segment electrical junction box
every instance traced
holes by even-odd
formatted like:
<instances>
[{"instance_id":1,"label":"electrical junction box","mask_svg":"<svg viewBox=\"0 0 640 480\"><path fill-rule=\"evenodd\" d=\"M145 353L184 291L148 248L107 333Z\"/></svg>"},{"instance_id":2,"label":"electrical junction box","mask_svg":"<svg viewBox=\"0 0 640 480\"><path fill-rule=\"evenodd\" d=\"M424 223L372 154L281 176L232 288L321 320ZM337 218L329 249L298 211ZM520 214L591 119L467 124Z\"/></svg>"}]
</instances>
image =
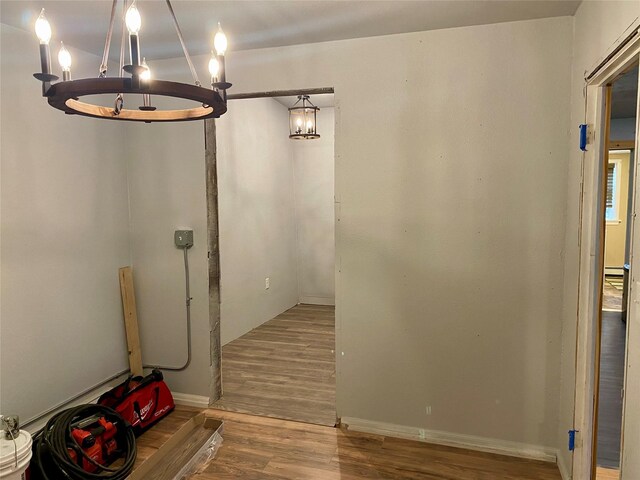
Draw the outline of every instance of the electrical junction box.
<instances>
[{"instance_id":1,"label":"electrical junction box","mask_svg":"<svg viewBox=\"0 0 640 480\"><path fill-rule=\"evenodd\" d=\"M174 235L174 239L176 247L181 248L190 248L193 244L193 230L176 230Z\"/></svg>"}]
</instances>

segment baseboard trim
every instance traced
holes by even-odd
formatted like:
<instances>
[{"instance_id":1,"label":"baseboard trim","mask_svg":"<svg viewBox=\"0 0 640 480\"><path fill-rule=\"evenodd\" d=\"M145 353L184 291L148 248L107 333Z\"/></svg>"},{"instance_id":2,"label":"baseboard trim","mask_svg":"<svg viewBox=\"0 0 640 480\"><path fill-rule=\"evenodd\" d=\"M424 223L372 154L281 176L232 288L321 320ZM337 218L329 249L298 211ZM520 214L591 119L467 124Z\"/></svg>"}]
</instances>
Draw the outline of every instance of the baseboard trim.
<instances>
[{"instance_id":1,"label":"baseboard trim","mask_svg":"<svg viewBox=\"0 0 640 480\"><path fill-rule=\"evenodd\" d=\"M311 296L303 296L305 295L299 297L299 303L303 304L320 305L335 305L335 297Z\"/></svg>"},{"instance_id":2,"label":"baseboard trim","mask_svg":"<svg viewBox=\"0 0 640 480\"><path fill-rule=\"evenodd\" d=\"M624 268L622 267L605 267L605 275L618 276L623 277L624 275Z\"/></svg>"},{"instance_id":3,"label":"baseboard trim","mask_svg":"<svg viewBox=\"0 0 640 480\"><path fill-rule=\"evenodd\" d=\"M184 406L188 406L200 408L209 408L209 397L176 392L172 392L173 397L175 404Z\"/></svg>"},{"instance_id":4,"label":"baseboard trim","mask_svg":"<svg viewBox=\"0 0 640 480\"><path fill-rule=\"evenodd\" d=\"M410 427L349 417L342 417L341 422L347 429L362 432L401 438L454 447L464 448L472 450L537 460L553 463L557 462L556 450L541 446L468 435Z\"/></svg>"},{"instance_id":5,"label":"baseboard trim","mask_svg":"<svg viewBox=\"0 0 640 480\"><path fill-rule=\"evenodd\" d=\"M571 474L568 468L568 467L564 461L564 457L561 455L559 451L558 450L556 454L557 456L557 465L563 480L571 480Z\"/></svg>"}]
</instances>

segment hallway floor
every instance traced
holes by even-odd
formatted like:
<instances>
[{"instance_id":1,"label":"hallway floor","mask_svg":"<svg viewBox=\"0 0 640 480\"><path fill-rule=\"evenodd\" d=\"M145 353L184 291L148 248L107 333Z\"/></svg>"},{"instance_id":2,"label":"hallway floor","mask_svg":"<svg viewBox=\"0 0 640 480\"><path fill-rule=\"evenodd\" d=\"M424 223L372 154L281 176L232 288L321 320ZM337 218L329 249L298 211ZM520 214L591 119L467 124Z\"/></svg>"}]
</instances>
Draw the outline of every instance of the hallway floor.
<instances>
[{"instance_id":1,"label":"hallway floor","mask_svg":"<svg viewBox=\"0 0 640 480\"><path fill-rule=\"evenodd\" d=\"M621 312L609 311L602 311L602 326L599 397L598 414L597 451L597 466L615 469L619 467L622 416L622 404L621 391L624 381L624 366L626 331L626 327L621 318Z\"/></svg>"},{"instance_id":2,"label":"hallway floor","mask_svg":"<svg viewBox=\"0 0 640 480\"><path fill-rule=\"evenodd\" d=\"M222 368L223 396L212 408L329 426L334 426L336 421L335 396L335 308L330 306L306 305L302 304L290 309L228 344L222 347Z\"/></svg>"}]
</instances>

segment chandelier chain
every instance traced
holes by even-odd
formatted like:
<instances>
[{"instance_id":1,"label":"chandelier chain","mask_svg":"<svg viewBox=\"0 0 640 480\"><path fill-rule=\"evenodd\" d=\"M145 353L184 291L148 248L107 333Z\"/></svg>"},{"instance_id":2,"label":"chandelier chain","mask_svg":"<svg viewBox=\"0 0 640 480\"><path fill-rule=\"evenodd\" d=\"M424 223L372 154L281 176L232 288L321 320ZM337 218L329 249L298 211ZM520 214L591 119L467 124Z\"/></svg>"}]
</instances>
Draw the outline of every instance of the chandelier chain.
<instances>
[{"instance_id":1,"label":"chandelier chain","mask_svg":"<svg viewBox=\"0 0 640 480\"><path fill-rule=\"evenodd\" d=\"M195 85L201 86L197 73L187 49L182 33L175 14L171 4L170 0L165 0L173 20L177 34L183 50L185 57L190 69Z\"/></svg>"},{"instance_id":2,"label":"chandelier chain","mask_svg":"<svg viewBox=\"0 0 640 480\"><path fill-rule=\"evenodd\" d=\"M101 64L99 73L99 77L102 78L106 77L107 73L108 65L108 56L112 37L115 18L116 9L118 0L113 0L110 19L109 26L105 42L105 45Z\"/></svg>"}]
</instances>

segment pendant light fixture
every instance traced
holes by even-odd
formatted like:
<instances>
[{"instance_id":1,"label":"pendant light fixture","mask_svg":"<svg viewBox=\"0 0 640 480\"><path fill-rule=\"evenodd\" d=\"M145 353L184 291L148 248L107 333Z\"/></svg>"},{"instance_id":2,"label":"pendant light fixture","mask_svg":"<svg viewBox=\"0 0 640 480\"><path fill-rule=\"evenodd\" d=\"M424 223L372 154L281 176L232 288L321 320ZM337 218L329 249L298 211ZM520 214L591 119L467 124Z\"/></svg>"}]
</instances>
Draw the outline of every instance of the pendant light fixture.
<instances>
[{"instance_id":1,"label":"pendant light fixture","mask_svg":"<svg viewBox=\"0 0 640 480\"><path fill-rule=\"evenodd\" d=\"M317 131L317 113L320 109L311 103L309 95L299 95L295 104L289 109L290 139L304 139L304 140L321 138Z\"/></svg>"},{"instance_id":2,"label":"pendant light fixture","mask_svg":"<svg viewBox=\"0 0 640 480\"><path fill-rule=\"evenodd\" d=\"M107 64L117 9L118 0L113 0L109 25L102 60L97 77L71 80L72 57L62 42L58 57L62 72L62 81L54 83L60 78L52 73L49 44L53 32L43 9L35 23L36 34L40 41L41 72L33 75L42 82L42 94L51 106L67 113L106 119L151 122L185 121L219 117L227 111L226 90L232 86L226 81L225 68L225 54L227 47L227 39L219 23L213 42L216 52L209 63L211 78L211 88L202 86L188 52L170 0L166 2L193 79L193 84L183 83L154 79L145 59L141 57L139 33L143 28L142 18L135 1L122 0L122 37L120 49L120 70L117 76L107 77ZM153 95L178 98L195 102L195 106L185 109L161 110L151 106L151 99ZM115 94L113 107L108 107L80 100L87 95ZM129 103L129 94L142 95L142 105L127 109L124 102ZM128 30L129 64L124 64L126 32Z\"/></svg>"}]
</instances>

